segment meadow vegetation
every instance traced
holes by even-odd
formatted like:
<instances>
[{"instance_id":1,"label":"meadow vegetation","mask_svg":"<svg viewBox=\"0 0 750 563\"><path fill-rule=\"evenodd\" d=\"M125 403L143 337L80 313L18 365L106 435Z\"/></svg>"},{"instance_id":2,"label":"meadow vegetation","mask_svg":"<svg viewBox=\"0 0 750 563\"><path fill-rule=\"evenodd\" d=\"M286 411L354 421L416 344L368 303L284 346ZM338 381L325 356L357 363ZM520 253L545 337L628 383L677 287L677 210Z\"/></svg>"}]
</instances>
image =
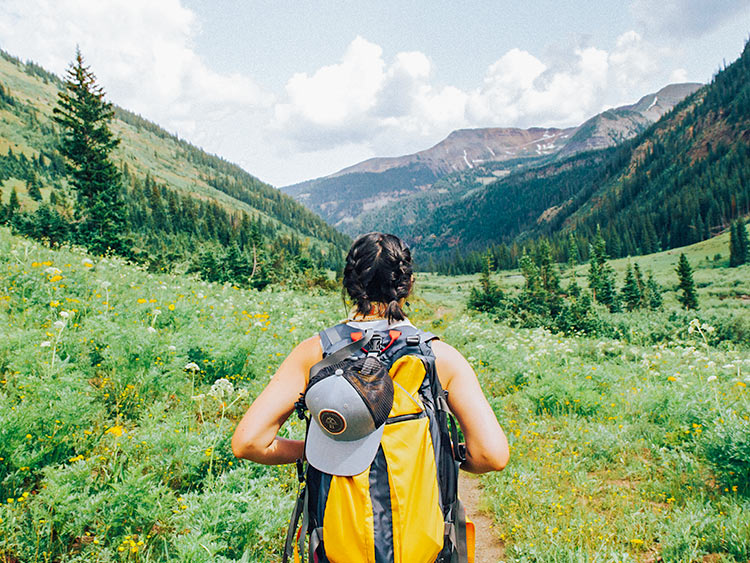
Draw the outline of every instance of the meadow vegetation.
<instances>
[{"instance_id":1,"label":"meadow vegetation","mask_svg":"<svg viewBox=\"0 0 750 563\"><path fill-rule=\"evenodd\" d=\"M277 562L297 486L293 467L266 467L233 458L229 444L234 425L289 350L302 339L346 316L338 293L323 290L241 289L229 283L209 283L191 275L152 273L113 258L91 256L78 249L53 250L0 229L0 438L0 560L7 562L211 561ZM728 236L688 248L702 308L687 313L677 303L675 266L679 252L637 258L665 289L663 311L599 312L619 331L611 336L563 336L544 328L511 328L491 314L468 312L464 306L476 276L449 277L420 274L408 314L419 326L437 332L469 358L511 443L511 461L504 472L482 477L484 507L495 516L495 529L509 561L745 561L750 557L750 339L738 338L750 306L750 265L727 269ZM521 275L506 271L492 278L508 296L520 291ZM302 436L303 425L293 417L282 430L288 436ZM716 322L727 316L737 321L730 338ZM620 281L628 265L625 259L610 263ZM585 286L586 265L562 274L579 277Z\"/></svg>"}]
</instances>

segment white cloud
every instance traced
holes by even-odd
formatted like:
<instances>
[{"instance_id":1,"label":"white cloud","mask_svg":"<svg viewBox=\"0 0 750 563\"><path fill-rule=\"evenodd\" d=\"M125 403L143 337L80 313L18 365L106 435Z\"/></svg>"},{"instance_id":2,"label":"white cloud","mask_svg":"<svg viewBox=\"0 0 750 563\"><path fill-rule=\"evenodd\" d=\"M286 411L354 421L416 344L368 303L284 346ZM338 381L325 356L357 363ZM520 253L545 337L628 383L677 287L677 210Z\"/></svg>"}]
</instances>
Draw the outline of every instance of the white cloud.
<instances>
[{"instance_id":1,"label":"white cloud","mask_svg":"<svg viewBox=\"0 0 750 563\"><path fill-rule=\"evenodd\" d=\"M669 83L683 83L688 81L688 75L686 69L682 68L679 68L672 71L669 77Z\"/></svg>"},{"instance_id":2,"label":"white cloud","mask_svg":"<svg viewBox=\"0 0 750 563\"><path fill-rule=\"evenodd\" d=\"M212 70L192 49L192 39L199 29L194 12L181 5L180 0L106 0L5 0L0 7L0 39L4 49L35 61L59 74L63 74L78 44L86 60L111 99L119 105L155 121L163 127L213 151L221 152L227 143L218 142L222 135L237 135L240 131L232 129L232 122L239 114L241 123L272 105L273 96L259 88L251 78L237 74L221 74ZM220 133L216 129L217 123L229 128Z\"/></svg>"},{"instance_id":3,"label":"white cloud","mask_svg":"<svg viewBox=\"0 0 750 563\"><path fill-rule=\"evenodd\" d=\"M218 73L196 53L192 43L201 30L195 14L176 0L4 0L0 5L0 46L13 54L33 60L61 75L78 45L113 101L154 121L194 143L240 164L261 178L282 184L331 172L365 158L414 152L437 142L455 129L466 127L515 126L566 126L578 124L606 106L633 102L645 94L645 83L656 89L664 85L658 77L667 75L660 67L661 51L634 30L622 34L609 52L593 46L573 45L547 56L511 48L490 65L476 87L463 89L436 81L433 63L425 52L409 51L386 57L381 46L362 37L355 37L339 60L311 72L291 75L283 92L272 94L261 89L250 75ZM680 69L673 72L674 80L685 75ZM654 0L636 0L634 4L646 4Z\"/></svg>"}]
</instances>

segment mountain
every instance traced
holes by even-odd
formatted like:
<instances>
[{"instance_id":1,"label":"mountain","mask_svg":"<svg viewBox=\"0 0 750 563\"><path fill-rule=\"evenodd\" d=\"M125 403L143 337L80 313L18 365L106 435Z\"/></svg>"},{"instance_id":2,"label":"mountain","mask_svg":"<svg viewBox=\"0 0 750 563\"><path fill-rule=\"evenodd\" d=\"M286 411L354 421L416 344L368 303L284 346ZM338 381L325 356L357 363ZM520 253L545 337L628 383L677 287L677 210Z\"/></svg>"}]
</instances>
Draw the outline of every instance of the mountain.
<instances>
[{"instance_id":1,"label":"mountain","mask_svg":"<svg viewBox=\"0 0 750 563\"><path fill-rule=\"evenodd\" d=\"M405 200L416 196L421 201L423 193L434 190L437 181L448 176L463 173L458 187L469 188L489 183L506 174L520 164L526 165L589 150L608 147L633 137L655 121L681 99L698 88L699 84L690 83L671 85L632 104L606 111L590 119L580 126L565 129L547 128L489 128L457 130L432 148L410 155L388 158L374 158L344 169L332 175L281 188L343 231L353 235L369 229L375 217L382 217L381 209L398 215ZM442 194L451 194L457 182L449 180L438 188Z\"/></svg>"},{"instance_id":2,"label":"mountain","mask_svg":"<svg viewBox=\"0 0 750 563\"><path fill-rule=\"evenodd\" d=\"M584 257L597 229L601 230L612 258L648 253L688 245L706 239L725 229L730 221L750 213L750 43L747 43L739 59L716 74L711 83L691 94L639 135L613 148L585 152L513 172L479 190L467 191L462 198L446 201L426 210L406 229L405 236L419 248L420 255L437 261L450 260L458 253L463 258L470 251L482 252L490 247L499 264L517 259L523 245L529 246L540 237L549 237L556 259L566 260L571 253L571 237L577 248L572 252Z\"/></svg>"},{"instance_id":3,"label":"mountain","mask_svg":"<svg viewBox=\"0 0 750 563\"><path fill-rule=\"evenodd\" d=\"M269 268L280 269L285 257L305 257L320 265L332 265L338 262L350 241L292 198L224 159L207 153L137 115L116 106L111 128L122 143L111 154L123 173L124 194L129 226L135 243L134 256L157 269L170 268L176 260L192 261L203 247L216 256L236 243L243 254L236 261L257 262L264 258ZM17 230L33 235L35 214L46 203L63 221L72 222L75 194L68 184L64 161L58 151L59 133L51 115L63 83L58 77L32 62L25 63L0 50L0 204L0 222L7 217L12 190L16 191L22 212L29 212L12 223Z\"/></svg>"}]
</instances>

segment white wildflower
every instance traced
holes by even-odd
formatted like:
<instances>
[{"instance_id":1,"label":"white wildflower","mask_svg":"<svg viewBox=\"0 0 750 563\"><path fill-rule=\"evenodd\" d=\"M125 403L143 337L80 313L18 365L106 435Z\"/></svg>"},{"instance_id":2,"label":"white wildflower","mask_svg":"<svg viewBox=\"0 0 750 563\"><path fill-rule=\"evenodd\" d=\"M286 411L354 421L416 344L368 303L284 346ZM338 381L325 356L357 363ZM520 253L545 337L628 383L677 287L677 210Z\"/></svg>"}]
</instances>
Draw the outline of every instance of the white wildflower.
<instances>
[{"instance_id":1,"label":"white wildflower","mask_svg":"<svg viewBox=\"0 0 750 563\"><path fill-rule=\"evenodd\" d=\"M150 333L156 333L157 331L153 326L149 326L148 328L147 326L147 331Z\"/></svg>"},{"instance_id":2,"label":"white wildflower","mask_svg":"<svg viewBox=\"0 0 750 563\"><path fill-rule=\"evenodd\" d=\"M214 382L208 394L218 400L222 400L229 397L233 393L234 389L233 385L228 379L224 378L220 378Z\"/></svg>"},{"instance_id":3,"label":"white wildflower","mask_svg":"<svg viewBox=\"0 0 750 563\"><path fill-rule=\"evenodd\" d=\"M100 286L105 289L109 288L111 285L112 284L108 281L104 280L100 282Z\"/></svg>"},{"instance_id":4,"label":"white wildflower","mask_svg":"<svg viewBox=\"0 0 750 563\"><path fill-rule=\"evenodd\" d=\"M45 273L50 275L54 275L62 273L62 271L56 267L50 266L51 267L47 267L44 271Z\"/></svg>"},{"instance_id":5,"label":"white wildflower","mask_svg":"<svg viewBox=\"0 0 750 563\"><path fill-rule=\"evenodd\" d=\"M70 315L71 314L67 311L60 311L59 315L64 318L67 319Z\"/></svg>"},{"instance_id":6,"label":"white wildflower","mask_svg":"<svg viewBox=\"0 0 750 563\"><path fill-rule=\"evenodd\" d=\"M202 394L195 395L191 397L192 400L197 401L203 401L201 400L205 399L205 394L201 393Z\"/></svg>"},{"instance_id":7,"label":"white wildflower","mask_svg":"<svg viewBox=\"0 0 750 563\"><path fill-rule=\"evenodd\" d=\"M160 315L163 312L159 309L157 308L153 310L153 315L156 316Z\"/></svg>"},{"instance_id":8,"label":"white wildflower","mask_svg":"<svg viewBox=\"0 0 750 563\"><path fill-rule=\"evenodd\" d=\"M51 346L51 342L49 341L44 341L40 343L40 347L49 347Z\"/></svg>"},{"instance_id":9,"label":"white wildflower","mask_svg":"<svg viewBox=\"0 0 750 563\"><path fill-rule=\"evenodd\" d=\"M64 328L65 324L65 322L60 320L56 321L53 324L54 327L60 329Z\"/></svg>"},{"instance_id":10,"label":"white wildflower","mask_svg":"<svg viewBox=\"0 0 750 563\"><path fill-rule=\"evenodd\" d=\"M176 351L176 346L172 345L170 345L167 347L169 351Z\"/></svg>"},{"instance_id":11,"label":"white wildflower","mask_svg":"<svg viewBox=\"0 0 750 563\"><path fill-rule=\"evenodd\" d=\"M716 375L712 375L707 378L707 383L711 383L718 380L716 379L718 379Z\"/></svg>"},{"instance_id":12,"label":"white wildflower","mask_svg":"<svg viewBox=\"0 0 750 563\"><path fill-rule=\"evenodd\" d=\"M189 362L184 366L184 370L187 371L197 372L200 371L200 367L194 362Z\"/></svg>"}]
</instances>

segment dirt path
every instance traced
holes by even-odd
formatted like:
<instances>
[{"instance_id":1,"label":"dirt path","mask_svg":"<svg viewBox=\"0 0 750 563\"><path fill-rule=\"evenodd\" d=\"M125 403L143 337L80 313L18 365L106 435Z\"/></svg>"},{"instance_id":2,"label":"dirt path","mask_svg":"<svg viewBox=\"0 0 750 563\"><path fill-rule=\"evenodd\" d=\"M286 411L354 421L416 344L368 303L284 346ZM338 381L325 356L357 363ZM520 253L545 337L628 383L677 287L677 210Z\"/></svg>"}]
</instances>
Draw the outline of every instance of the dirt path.
<instances>
[{"instance_id":1,"label":"dirt path","mask_svg":"<svg viewBox=\"0 0 750 563\"><path fill-rule=\"evenodd\" d=\"M481 502L481 485L477 477L461 472L459 479L459 494L465 506L467 516L474 522L476 532L475 563L497 563L506 559L503 546L497 535L497 531L493 528L493 521L491 516L480 510Z\"/></svg>"}]
</instances>

